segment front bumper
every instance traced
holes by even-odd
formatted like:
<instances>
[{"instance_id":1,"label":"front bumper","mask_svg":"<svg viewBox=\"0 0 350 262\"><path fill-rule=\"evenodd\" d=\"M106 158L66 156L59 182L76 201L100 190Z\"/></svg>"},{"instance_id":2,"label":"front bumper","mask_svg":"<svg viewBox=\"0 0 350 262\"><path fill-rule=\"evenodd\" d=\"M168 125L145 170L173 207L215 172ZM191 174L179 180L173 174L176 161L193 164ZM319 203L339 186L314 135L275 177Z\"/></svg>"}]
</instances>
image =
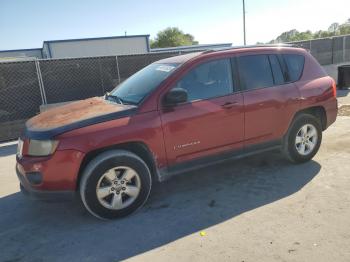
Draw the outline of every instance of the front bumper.
<instances>
[{"instance_id":1,"label":"front bumper","mask_svg":"<svg viewBox=\"0 0 350 262\"><path fill-rule=\"evenodd\" d=\"M18 178L20 182L20 189L23 194L30 197L30 198L42 200L55 200L59 201L64 200L69 200L73 199L77 197L77 195L75 191L54 191L40 190L34 189L31 185L26 179L23 174L19 171L17 167L16 168L16 173Z\"/></svg>"},{"instance_id":2,"label":"front bumper","mask_svg":"<svg viewBox=\"0 0 350 262\"><path fill-rule=\"evenodd\" d=\"M21 184L22 191L38 198L66 198L66 196L70 197L74 195L76 190L79 170L84 154L78 151L72 150L57 150L54 154L48 157L34 157L24 156L20 158L17 157L16 172Z\"/></svg>"}]
</instances>

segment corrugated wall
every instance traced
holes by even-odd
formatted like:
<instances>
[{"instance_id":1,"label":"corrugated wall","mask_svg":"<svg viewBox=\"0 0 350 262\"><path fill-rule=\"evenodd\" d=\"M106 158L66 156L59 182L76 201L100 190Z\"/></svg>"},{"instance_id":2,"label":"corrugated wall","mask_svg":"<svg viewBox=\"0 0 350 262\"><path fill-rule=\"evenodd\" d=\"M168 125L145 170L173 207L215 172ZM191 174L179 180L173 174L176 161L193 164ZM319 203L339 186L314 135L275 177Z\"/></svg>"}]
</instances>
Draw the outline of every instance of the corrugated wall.
<instances>
[{"instance_id":1,"label":"corrugated wall","mask_svg":"<svg viewBox=\"0 0 350 262\"><path fill-rule=\"evenodd\" d=\"M128 38L120 38L102 39L86 40L54 42L49 42L51 53L51 58L58 59L56 58L86 57L97 56L120 55L139 54L143 54L148 52L148 44L147 37L132 37Z\"/></svg>"}]
</instances>

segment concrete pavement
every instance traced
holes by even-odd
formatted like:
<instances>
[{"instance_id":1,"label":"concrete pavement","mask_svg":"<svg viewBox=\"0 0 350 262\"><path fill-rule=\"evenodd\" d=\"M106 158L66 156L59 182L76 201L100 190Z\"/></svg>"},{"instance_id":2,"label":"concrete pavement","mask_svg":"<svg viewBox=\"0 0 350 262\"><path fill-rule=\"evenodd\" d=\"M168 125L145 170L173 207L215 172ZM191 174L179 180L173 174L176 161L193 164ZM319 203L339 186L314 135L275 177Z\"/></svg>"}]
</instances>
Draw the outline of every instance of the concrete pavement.
<instances>
[{"instance_id":1,"label":"concrete pavement","mask_svg":"<svg viewBox=\"0 0 350 262\"><path fill-rule=\"evenodd\" d=\"M284 160L278 152L251 157L243 160L226 163L176 177L156 187L145 207L135 214L122 220L104 222L96 219L88 214L78 201L72 202L53 203L32 201L21 195L14 169L15 159L16 143L0 144L0 261L117 261L121 260L140 261L316 261L350 261L350 117L338 117L337 122L325 132L321 149L312 161L299 165L293 165ZM200 231L205 231L205 236L200 235ZM349 99L345 95L343 101Z\"/></svg>"}]
</instances>

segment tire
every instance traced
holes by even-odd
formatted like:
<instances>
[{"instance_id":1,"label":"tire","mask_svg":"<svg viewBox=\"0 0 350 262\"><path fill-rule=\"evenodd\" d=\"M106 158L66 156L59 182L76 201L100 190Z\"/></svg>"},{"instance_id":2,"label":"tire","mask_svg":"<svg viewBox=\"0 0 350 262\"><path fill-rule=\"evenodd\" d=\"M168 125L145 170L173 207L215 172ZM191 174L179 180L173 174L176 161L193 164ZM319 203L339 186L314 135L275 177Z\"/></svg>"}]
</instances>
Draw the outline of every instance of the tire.
<instances>
[{"instance_id":1,"label":"tire","mask_svg":"<svg viewBox=\"0 0 350 262\"><path fill-rule=\"evenodd\" d=\"M81 199L86 209L94 216L101 219L114 219L124 217L134 212L144 205L149 196L151 190L152 180L150 170L144 161L136 155L128 151L122 150L111 150L102 153L90 161L83 172L79 188Z\"/></svg>"},{"instance_id":2,"label":"tire","mask_svg":"<svg viewBox=\"0 0 350 262\"><path fill-rule=\"evenodd\" d=\"M296 116L291 125L284 139L283 148L283 152L288 160L294 163L301 163L306 162L312 159L318 151L322 140L322 130L320 120L314 116L309 114L301 114ZM316 141L314 135L311 140L311 136L304 137L303 134L306 129L308 131L305 133L311 134L316 133ZM303 142L305 150L303 154ZM301 130L302 126L305 129Z\"/></svg>"}]
</instances>

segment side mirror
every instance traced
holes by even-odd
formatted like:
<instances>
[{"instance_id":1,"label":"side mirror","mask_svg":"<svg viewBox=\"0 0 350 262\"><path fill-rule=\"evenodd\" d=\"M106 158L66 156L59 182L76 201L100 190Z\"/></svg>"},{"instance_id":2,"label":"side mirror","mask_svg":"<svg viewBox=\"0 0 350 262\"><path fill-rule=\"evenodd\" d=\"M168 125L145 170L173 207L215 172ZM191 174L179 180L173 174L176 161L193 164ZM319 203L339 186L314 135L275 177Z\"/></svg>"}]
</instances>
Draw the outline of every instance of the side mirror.
<instances>
[{"instance_id":1,"label":"side mirror","mask_svg":"<svg viewBox=\"0 0 350 262\"><path fill-rule=\"evenodd\" d=\"M186 90L182 88L173 88L166 94L164 98L163 105L168 106L173 106L177 104L187 102L188 95Z\"/></svg>"}]
</instances>

